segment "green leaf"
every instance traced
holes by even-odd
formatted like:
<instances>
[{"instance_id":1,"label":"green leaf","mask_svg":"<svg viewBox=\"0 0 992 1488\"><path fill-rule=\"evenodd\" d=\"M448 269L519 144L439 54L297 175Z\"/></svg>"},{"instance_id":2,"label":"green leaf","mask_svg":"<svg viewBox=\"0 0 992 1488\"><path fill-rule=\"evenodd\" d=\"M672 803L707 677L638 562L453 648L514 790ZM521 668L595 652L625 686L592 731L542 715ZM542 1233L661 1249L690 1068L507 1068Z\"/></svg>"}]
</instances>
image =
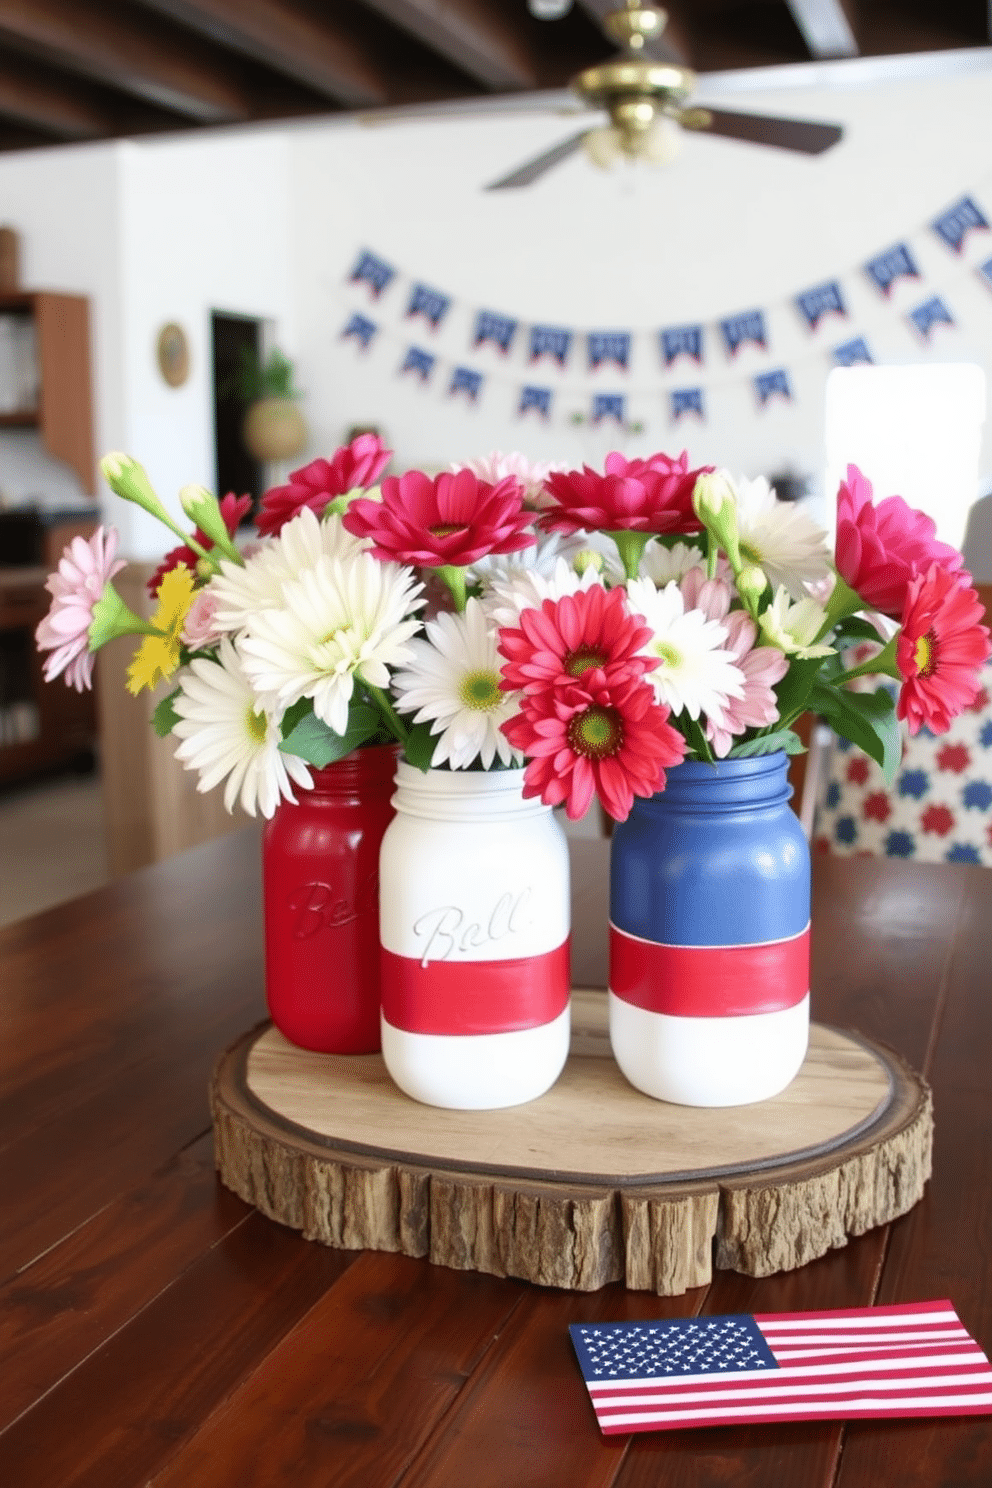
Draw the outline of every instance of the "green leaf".
<instances>
[{"instance_id":1,"label":"green leaf","mask_svg":"<svg viewBox=\"0 0 992 1488\"><path fill-rule=\"evenodd\" d=\"M677 726L685 735L689 749L696 759L708 763L714 763L714 756L709 742L706 738L702 728L698 721L693 719L683 712L675 721Z\"/></svg>"},{"instance_id":2,"label":"green leaf","mask_svg":"<svg viewBox=\"0 0 992 1488\"><path fill-rule=\"evenodd\" d=\"M880 688L875 692L850 692L846 690L820 685L812 690L810 707L828 722L837 733L859 747L881 766L887 785L892 785L902 754L902 738L895 710L895 702L886 689Z\"/></svg>"},{"instance_id":3,"label":"green leaf","mask_svg":"<svg viewBox=\"0 0 992 1488\"><path fill-rule=\"evenodd\" d=\"M752 758L784 750L787 755L798 755L806 752L806 747L800 738L792 729L784 728L736 745L729 752L728 758Z\"/></svg>"},{"instance_id":4,"label":"green leaf","mask_svg":"<svg viewBox=\"0 0 992 1488\"><path fill-rule=\"evenodd\" d=\"M313 704L312 699L304 698L291 705L286 709L281 722L281 732L283 740L287 739L305 716L313 715Z\"/></svg>"},{"instance_id":5,"label":"green leaf","mask_svg":"<svg viewBox=\"0 0 992 1488\"><path fill-rule=\"evenodd\" d=\"M859 641L870 641L882 646L884 641L875 626L868 621L858 616L851 616L839 621L835 631L835 637L840 644L853 644Z\"/></svg>"},{"instance_id":6,"label":"green leaf","mask_svg":"<svg viewBox=\"0 0 992 1488\"><path fill-rule=\"evenodd\" d=\"M438 741L437 736L431 733L429 723L424 722L411 726L404 750L404 757L409 764L425 773L430 767Z\"/></svg>"},{"instance_id":7,"label":"green leaf","mask_svg":"<svg viewBox=\"0 0 992 1488\"><path fill-rule=\"evenodd\" d=\"M780 718L795 718L810 708L810 693L823 666L824 658L794 659L790 663L789 670L775 689Z\"/></svg>"},{"instance_id":8,"label":"green leaf","mask_svg":"<svg viewBox=\"0 0 992 1488\"><path fill-rule=\"evenodd\" d=\"M161 738L167 737L172 731L176 723L180 720L180 716L175 710L174 705L176 698L180 695L181 689L177 688L157 703L152 718L153 727L157 736Z\"/></svg>"},{"instance_id":9,"label":"green leaf","mask_svg":"<svg viewBox=\"0 0 992 1488\"><path fill-rule=\"evenodd\" d=\"M281 751L301 758L318 769L340 760L371 739L379 732L380 722L377 712L361 704L353 704L349 712L348 726L344 735L336 734L311 711L302 718L280 745Z\"/></svg>"}]
</instances>

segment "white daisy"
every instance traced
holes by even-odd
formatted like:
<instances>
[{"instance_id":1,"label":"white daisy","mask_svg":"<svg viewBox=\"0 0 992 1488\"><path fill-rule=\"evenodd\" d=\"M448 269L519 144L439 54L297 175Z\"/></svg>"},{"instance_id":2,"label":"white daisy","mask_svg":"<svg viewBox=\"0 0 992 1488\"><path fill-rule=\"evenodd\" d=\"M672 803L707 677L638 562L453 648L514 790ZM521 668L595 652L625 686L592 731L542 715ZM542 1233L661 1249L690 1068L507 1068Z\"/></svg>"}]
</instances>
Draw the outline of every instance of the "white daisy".
<instances>
[{"instance_id":1,"label":"white daisy","mask_svg":"<svg viewBox=\"0 0 992 1488\"><path fill-rule=\"evenodd\" d=\"M557 600L568 594L587 589L601 582L599 573L591 566L581 576L562 558L558 558L551 572L547 575L536 569L519 568L515 570L507 570L504 576L492 580L488 591L481 603L488 622L497 629L518 624L521 611L527 608L539 608L545 599Z\"/></svg>"},{"instance_id":2,"label":"white daisy","mask_svg":"<svg viewBox=\"0 0 992 1488\"><path fill-rule=\"evenodd\" d=\"M299 515L284 525L278 535L264 541L246 561L243 567L227 560L222 560L220 573L213 576L205 590L217 599L214 615L215 624L229 633L242 629L253 615L264 609L281 607L283 584L299 578L303 572L315 568L322 557L347 561L371 545L368 540L354 537L343 528L340 517L332 515L321 522L309 508L304 508Z\"/></svg>"},{"instance_id":3,"label":"white daisy","mask_svg":"<svg viewBox=\"0 0 992 1488\"><path fill-rule=\"evenodd\" d=\"M675 715L684 711L695 720L702 714L721 724L728 699L743 696L744 677L731 651L724 646L728 638L727 626L709 618L701 609L685 608L683 595L675 581L658 590L650 579L632 579L627 586L631 610L642 617L655 634L641 652L658 660L654 670L646 673L646 679L653 684L658 701L667 705Z\"/></svg>"},{"instance_id":4,"label":"white daisy","mask_svg":"<svg viewBox=\"0 0 992 1488\"><path fill-rule=\"evenodd\" d=\"M802 659L821 657L833 653L834 647L822 644L814 644L816 637L822 628L825 616L824 608L808 596L795 603L790 603L790 596L785 586L778 586L772 604L758 617L760 627L769 642L784 652Z\"/></svg>"},{"instance_id":5,"label":"white daisy","mask_svg":"<svg viewBox=\"0 0 992 1488\"><path fill-rule=\"evenodd\" d=\"M706 555L702 547L677 541L671 548L658 541L650 541L645 548L640 563L639 576L651 579L657 587L663 587L671 581L679 582L691 569L706 565Z\"/></svg>"},{"instance_id":6,"label":"white daisy","mask_svg":"<svg viewBox=\"0 0 992 1488\"><path fill-rule=\"evenodd\" d=\"M411 654L407 643L421 623L408 614L422 605L421 587L410 570L378 559L361 550L346 561L325 556L294 580L283 583L281 607L265 609L249 618L239 644L246 671L258 695L270 706L281 711L305 696L313 700L315 714L339 735L346 731L355 677L379 689L389 685L389 668L404 663Z\"/></svg>"},{"instance_id":7,"label":"white daisy","mask_svg":"<svg viewBox=\"0 0 992 1488\"><path fill-rule=\"evenodd\" d=\"M753 480L741 478L735 484L741 560L763 569L773 587L784 585L795 600L806 595L805 584L817 584L831 572L831 555L827 533L815 523L799 504L779 501L766 479L761 477Z\"/></svg>"},{"instance_id":8,"label":"white daisy","mask_svg":"<svg viewBox=\"0 0 992 1488\"><path fill-rule=\"evenodd\" d=\"M198 791L207 792L225 779L224 804L231 813L237 798L248 815L255 816L257 807L267 819L272 816L281 798L296 802L290 781L309 790L313 782L306 763L298 757L280 752L279 716L261 707L251 688L234 645L227 637L221 641L218 660L196 657L179 677L180 693L173 705L180 718L172 730L182 741L175 753L187 769L199 769Z\"/></svg>"},{"instance_id":9,"label":"white daisy","mask_svg":"<svg viewBox=\"0 0 992 1488\"><path fill-rule=\"evenodd\" d=\"M414 713L414 723L431 721L431 733L440 736L431 761L435 767L447 762L452 769L465 769L478 760L488 770L497 756L505 766L520 760L501 731L501 724L514 715L518 706L515 695L500 690L500 667L495 633L487 624L481 603L470 597L462 614L441 613L426 626L426 638L412 641L413 664L393 678L399 710Z\"/></svg>"}]
</instances>

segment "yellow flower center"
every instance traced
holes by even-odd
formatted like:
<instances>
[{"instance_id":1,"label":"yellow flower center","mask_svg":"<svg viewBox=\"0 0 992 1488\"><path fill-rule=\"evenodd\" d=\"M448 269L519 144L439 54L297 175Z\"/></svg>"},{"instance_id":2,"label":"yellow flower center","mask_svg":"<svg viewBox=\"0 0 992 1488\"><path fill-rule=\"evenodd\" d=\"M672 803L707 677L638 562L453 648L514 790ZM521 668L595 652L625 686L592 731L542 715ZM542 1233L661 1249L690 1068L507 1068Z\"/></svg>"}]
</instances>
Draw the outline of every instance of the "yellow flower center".
<instances>
[{"instance_id":1,"label":"yellow flower center","mask_svg":"<svg viewBox=\"0 0 992 1488\"><path fill-rule=\"evenodd\" d=\"M759 566L762 564L763 560L761 553L750 543L743 541L739 543L740 554L747 564Z\"/></svg>"},{"instance_id":2,"label":"yellow flower center","mask_svg":"<svg viewBox=\"0 0 992 1488\"><path fill-rule=\"evenodd\" d=\"M605 655L599 651L588 649L575 652L565 658L564 666L567 674L573 677L580 677L587 671L594 668L602 667L606 659Z\"/></svg>"},{"instance_id":3,"label":"yellow flower center","mask_svg":"<svg viewBox=\"0 0 992 1488\"><path fill-rule=\"evenodd\" d=\"M467 674L462 680L459 687L459 696L465 706L475 711L490 712L504 701L504 696L499 687L499 677L494 671L475 671Z\"/></svg>"},{"instance_id":4,"label":"yellow flower center","mask_svg":"<svg viewBox=\"0 0 992 1488\"><path fill-rule=\"evenodd\" d=\"M267 735L267 720L263 711L254 709L249 704L245 714L245 724L248 735L254 744L261 745L265 743Z\"/></svg>"},{"instance_id":5,"label":"yellow flower center","mask_svg":"<svg viewBox=\"0 0 992 1488\"><path fill-rule=\"evenodd\" d=\"M668 642L661 640L656 640L654 649L661 662L671 668L676 669L682 664L683 658L680 652Z\"/></svg>"},{"instance_id":6,"label":"yellow flower center","mask_svg":"<svg viewBox=\"0 0 992 1488\"><path fill-rule=\"evenodd\" d=\"M936 658L936 651L935 638L932 631L919 637L916 642L914 658L918 673L926 677L930 676L934 669Z\"/></svg>"},{"instance_id":7,"label":"yellow flower center","mask_svg":"<svg viewBox=\"0 0 992 1488\"><path fill-rule=\"evenodd\" d=\"M457 532L466 530L464 524L436 524L428 528L432 535L443 537L451 535Z\"/></svg>"},{"instance_id":8,"label":"yellow flower center","mask_svg":"<svg viewBox=\"0 0 992 1488\"><path fill-rule=\"evenodd\" d=\"M614 755L619 751L623 738L623 730L619 715L614 710L600 707L591 707L583 713L575 716L568 725L567 736L569 744L575 753L594 759L600 759Z\"/></svg>"}]
</instances>

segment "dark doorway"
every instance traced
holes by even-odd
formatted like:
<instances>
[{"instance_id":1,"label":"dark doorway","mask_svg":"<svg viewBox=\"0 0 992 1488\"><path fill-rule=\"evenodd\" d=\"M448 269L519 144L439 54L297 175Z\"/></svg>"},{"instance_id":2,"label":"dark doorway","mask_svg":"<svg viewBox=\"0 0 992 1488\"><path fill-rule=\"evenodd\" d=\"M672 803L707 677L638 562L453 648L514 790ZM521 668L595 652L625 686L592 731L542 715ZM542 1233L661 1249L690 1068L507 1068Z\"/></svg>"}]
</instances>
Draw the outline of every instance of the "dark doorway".
<instances>
[{"instance_id":1,"label":"dark doorway","mask_svg":"<svg viewBox=\"0 0 992 1488\"><path fill-rule=\"evenodd\" d=\"M241 426L248 406L237 390L237 374L246 351L259 358L262 353L262 321L251 317L212 311L212 331L216 474L216 490L219 497L233 491L237 495L250 494L253 498L253 513L264 491L265 477L263 464L250 455L242 443Z\"/></svg>"}]
</instances>

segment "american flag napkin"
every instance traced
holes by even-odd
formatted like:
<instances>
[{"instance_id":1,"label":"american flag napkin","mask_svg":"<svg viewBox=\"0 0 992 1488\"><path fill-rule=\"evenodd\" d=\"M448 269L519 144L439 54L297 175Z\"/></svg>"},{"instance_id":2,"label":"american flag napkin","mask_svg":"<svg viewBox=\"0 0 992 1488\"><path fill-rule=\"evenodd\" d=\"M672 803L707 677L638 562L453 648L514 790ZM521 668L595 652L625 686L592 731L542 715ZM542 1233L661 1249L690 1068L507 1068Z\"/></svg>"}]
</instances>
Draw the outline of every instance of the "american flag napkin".
<instances>
[{"instance_id":1,"label":"american flag napkin","mask_svg":"<svg viewBox=\"0 0 992 1488\"><path fill-rule=\"evenodd\" d=\"M787 1314L705 1316L634 1323L571 1325L570 1332L599 1425L604 1434L758 1422L883 1417L992 1414L992 1368L987 1357L963 1327L949 1300L861 1309Z\"/></svg>"}]
</instances>

